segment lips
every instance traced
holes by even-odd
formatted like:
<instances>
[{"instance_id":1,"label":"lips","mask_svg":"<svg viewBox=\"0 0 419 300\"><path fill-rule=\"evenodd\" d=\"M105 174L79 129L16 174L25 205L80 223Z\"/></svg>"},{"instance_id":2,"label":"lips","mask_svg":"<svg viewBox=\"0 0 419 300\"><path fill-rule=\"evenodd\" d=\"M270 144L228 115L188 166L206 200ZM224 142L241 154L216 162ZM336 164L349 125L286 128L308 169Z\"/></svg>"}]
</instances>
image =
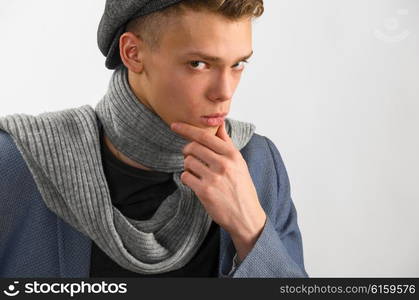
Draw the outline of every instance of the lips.
<instances>
[{"instance_id":1,"label":"lips","mask_svg":"<svg viewBox=\"0 0 419 300\"><path fill-rule=\"evenodd\" d=\"M201 117L201 121L203 125L208 126L214 127L215 126L219 126L224 122L226 114L220 114L219 113L220 117L211 117L214 115L210 115L210 117L206 116Z\"/></svg>"}]
</instances>

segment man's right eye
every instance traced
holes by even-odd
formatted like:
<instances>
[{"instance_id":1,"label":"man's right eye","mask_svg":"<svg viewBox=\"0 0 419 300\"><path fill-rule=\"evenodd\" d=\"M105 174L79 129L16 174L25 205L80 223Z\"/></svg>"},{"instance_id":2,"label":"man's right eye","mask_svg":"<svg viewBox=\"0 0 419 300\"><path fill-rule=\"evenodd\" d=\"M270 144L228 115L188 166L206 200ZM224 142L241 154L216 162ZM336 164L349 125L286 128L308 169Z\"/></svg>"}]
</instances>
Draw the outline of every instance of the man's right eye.
<instances>
[{"instance_id":1,"label":"man's right eye","mask_svg":"<svg viewBox=\"0 0 419 300\"><path fill-rule=\"evenodd\" d=\"M201 68L198 68L200 63L204 64L205 66L205 62L199 61L191 61L190 63L189 61L190 66L195 69L199 70Z\"/></svg>"}]
</instances>

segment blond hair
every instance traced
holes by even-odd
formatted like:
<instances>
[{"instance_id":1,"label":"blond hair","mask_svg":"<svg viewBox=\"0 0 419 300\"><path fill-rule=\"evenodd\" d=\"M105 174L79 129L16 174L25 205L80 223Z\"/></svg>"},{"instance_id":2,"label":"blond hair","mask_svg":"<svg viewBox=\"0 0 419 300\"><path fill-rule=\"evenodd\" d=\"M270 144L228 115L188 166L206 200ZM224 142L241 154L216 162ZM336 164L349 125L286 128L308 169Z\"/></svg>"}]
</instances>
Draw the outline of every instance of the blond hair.
<instances>
[{"instance_id":1,"label":"blond hair","mask_svg":"<svg viewBox=\"0 0 419 300\"><path fill-rule=\"evenodd\" d=\"M259 17L263 14L264 10L263 0L184 0L166 8L147 15L138 17L128 22L125 31L132 32L138 36L140 36L148 47L153 50L158 50L160 43L160 38L162 35L164 29L174 24L178 18L175 18L184 14L189 9L195 11L206 11L218 14L223 16L229 20L233 21L237 21L245 18L249 18L253 19Z\"/></svg>"}]
</instances>

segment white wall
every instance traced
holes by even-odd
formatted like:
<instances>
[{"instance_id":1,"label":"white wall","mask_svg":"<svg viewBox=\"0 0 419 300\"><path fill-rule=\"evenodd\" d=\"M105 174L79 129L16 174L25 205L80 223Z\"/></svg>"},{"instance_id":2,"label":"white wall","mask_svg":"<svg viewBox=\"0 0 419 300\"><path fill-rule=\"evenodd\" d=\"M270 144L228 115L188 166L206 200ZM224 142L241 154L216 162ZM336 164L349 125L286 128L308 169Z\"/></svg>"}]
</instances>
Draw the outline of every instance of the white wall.
<instances>
[{"instance_id":1,"label":"white wall","mask_svg":"<svg viewBox=\"0 0 419 300\"><path fill-rule=\"evenodd\" d=\"M419 125L419 43L419 0L265 0L266 13L254 24L254 56L249 64L233 101L231 118L254 122L257 132L273 140L282 154L291 182L291 192L297 209L303 240L306 269L311 277L419 277L419 157L418 129ZM104 67L104 59L96 45L96 31L105 0L52 1L0 0L0 115L15 113L34 114L89 104L94 106L105 92L112 72Z\"/></svg>"}]
</instances>

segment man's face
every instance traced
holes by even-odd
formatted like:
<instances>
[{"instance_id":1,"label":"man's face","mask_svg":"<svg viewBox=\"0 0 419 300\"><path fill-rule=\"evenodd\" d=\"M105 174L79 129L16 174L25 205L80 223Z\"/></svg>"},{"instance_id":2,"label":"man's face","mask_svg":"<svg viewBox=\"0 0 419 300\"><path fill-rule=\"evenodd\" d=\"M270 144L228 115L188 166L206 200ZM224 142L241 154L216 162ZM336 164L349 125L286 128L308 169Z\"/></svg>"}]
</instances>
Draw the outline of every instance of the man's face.
<instances>
[{"instance_id":1,"label":"man's face","mask_svg":"<svg viewBox=\"0 0 419 300\"><path fill-rule=\"evenodd\" d=\"M206 124L202 116L218 113L228 113L233 95L239 82L245 64L242 60L252 52L252 24L250 19L245 19L238 21L231 21L221 16L206 12L200 12L188 11L177 24L166 30L160 41L160 48L156 53L143 48L142 58L145 70L140 74L131 74L130 82L135 92L142 102L164 120L169 126L173 122L184 122L201 128L205 128L214 135L219 126ZM220 59L214 61L197 54L197 51L207 56L217 57Z\"/></svg>"}]
</instances>

